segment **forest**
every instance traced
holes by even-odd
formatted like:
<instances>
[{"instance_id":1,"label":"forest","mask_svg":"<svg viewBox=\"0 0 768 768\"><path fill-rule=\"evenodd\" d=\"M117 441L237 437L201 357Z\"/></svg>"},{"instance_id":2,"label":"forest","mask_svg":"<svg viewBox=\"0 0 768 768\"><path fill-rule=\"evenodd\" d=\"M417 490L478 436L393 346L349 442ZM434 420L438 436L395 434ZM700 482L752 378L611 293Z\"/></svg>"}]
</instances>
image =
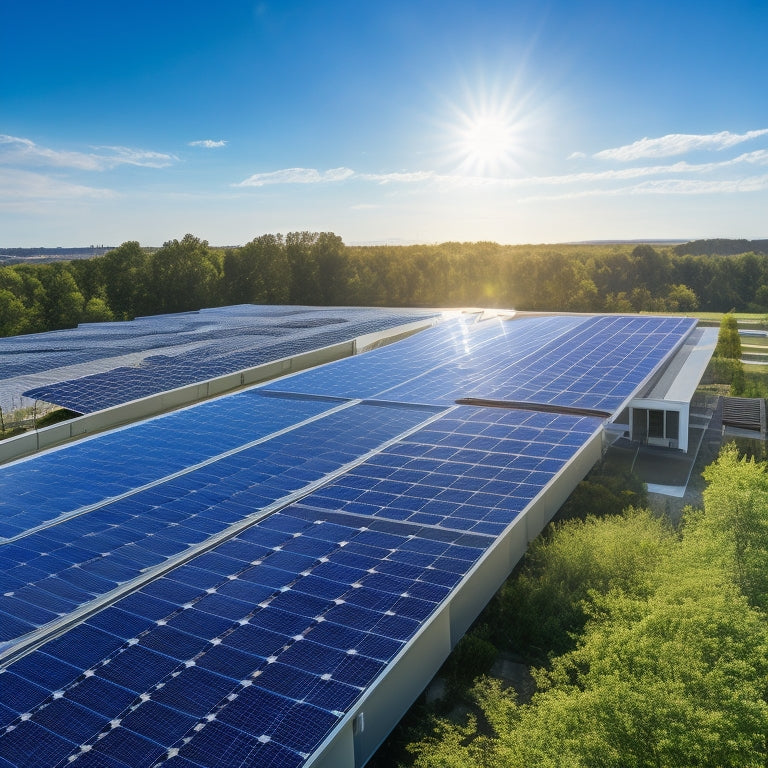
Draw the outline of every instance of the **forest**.
<instances>
[{"instance_id":1,"label":"forest","mask_svg":"<svg viewBox=\"0 0 768 768\"><path fill-rule=\"evenodd\" d=\"M590 514L557 523L531 545L520 573L512 577L459 645L443 670L452 707L423 707L375 763L420 768L591 768L748 768L767 765L768 704L765 683L768 676L768 476L766 464L740 456L735 444L728 444L706 471L702 508L686 507L679 527L637 505L604 517ZM512 649L534 668L535 692L521 702L512 688L486 673L499 650ZM621 505L619 487L605 492ZM628 501L643 502L641 491Z\"/></svg>"},{"instance_id":2,"label":"forest","mask_svg":"<svg viewBox=\"0 0 768 768\"><path fill-rule=\"evenodd\" d=\"M730 310L768 313L768 254L751 252L734 255L708 255L681 252L681 246L658 249L646 244L508 246L486 242L399 246L348 246L332 232L295 232L263 235L240 247L216 248L190 234L151 250L132 240L99 257L47 264L17 264L0 268L0 335L5 336L73 327L79 323L129 319L140 316L243 303L435 307L475 306L575 312L703 311L726 312Z\"/></svg>"}]
</instances>

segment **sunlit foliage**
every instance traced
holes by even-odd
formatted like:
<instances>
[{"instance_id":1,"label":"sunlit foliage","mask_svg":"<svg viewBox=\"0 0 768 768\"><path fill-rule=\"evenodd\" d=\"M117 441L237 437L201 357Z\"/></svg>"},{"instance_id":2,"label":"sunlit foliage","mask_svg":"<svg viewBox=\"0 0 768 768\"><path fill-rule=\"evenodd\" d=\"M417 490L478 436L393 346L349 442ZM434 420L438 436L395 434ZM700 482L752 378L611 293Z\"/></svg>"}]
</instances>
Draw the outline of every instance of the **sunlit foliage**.
<instances>
[{"instance_id":1,"label":"sunlit foliage","mask_svg":"<svg viewBox=\"0 0 768 768\"><path fill-rule=\"evenodd\" d=\"M749 767L766 765L768 650L768 477L765 464L740 458L734 446L727 446L707 472L703 510L687 510L679 533L642 510L629 510L621 516L565 523L533 548L527 569L505 596L509 620L529 624L545 644L550 633L555 647L548 664L535 672L538 688L530 703L518 704L513 692L494 680L480 677L473 692L476 712L463 722L441 719L432 732L409 745L417 768L494 766L563 768Z\"/></svg>"},{"instance_id":2,"label":"sunlit foliage","mask_svg":"<svg viewBox=\"0 0 768 768\"><path fill-rule=\"evenodd\" d=\"M128 241L99 258L52 264L18 265L0 268L0 335L8 335L69 326L98 317L116 319L239 303L282 303L326 305L454 307L459 306L502 307L522 310L590 312L691 312L696 310L768 312L768 255L749 253L728 257L678 254L677 250L627 244L605 245L574 244L509 246L488 242L395 246L346 246L334 232L302 232L262 235L240 247L216 248L190 234L154 249L142 248L138 242Z\"/></svg>"}]
</instances>

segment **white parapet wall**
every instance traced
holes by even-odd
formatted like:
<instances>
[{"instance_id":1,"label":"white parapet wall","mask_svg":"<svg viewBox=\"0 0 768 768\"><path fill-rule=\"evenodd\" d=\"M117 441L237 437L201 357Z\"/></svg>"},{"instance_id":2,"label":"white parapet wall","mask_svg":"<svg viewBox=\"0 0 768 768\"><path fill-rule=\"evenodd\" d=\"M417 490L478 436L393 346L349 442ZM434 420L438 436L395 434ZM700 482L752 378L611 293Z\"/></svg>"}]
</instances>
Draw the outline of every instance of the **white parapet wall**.
<instances>
[{"instance_id":1,"label":"white parapet wall","mask_svg":"<svg viewBox=\"0 0 768 768\"><path fill-rule=\"evenodd\" d=\"M0 442L0 464L32 454L89 435L137 421L197 402L366 351L398 340L435 324L440 317L430 317L424 319L296 355L292 357L280 359L212 379L156 394L19 435Z\"/></svg>"},{"instance_id":2,"label":"white parapet wall","mask_svg":"<svg viewBox=\"0 0 768 768\"><path fill-rule=\"evenodd\" d=\"M15 459L89 435L134 422L248 386L355 354L355 340L337 344L274 361L202 382L159 393L26 433L0 442L0 463Z\"/></svg>"}]
</instances>

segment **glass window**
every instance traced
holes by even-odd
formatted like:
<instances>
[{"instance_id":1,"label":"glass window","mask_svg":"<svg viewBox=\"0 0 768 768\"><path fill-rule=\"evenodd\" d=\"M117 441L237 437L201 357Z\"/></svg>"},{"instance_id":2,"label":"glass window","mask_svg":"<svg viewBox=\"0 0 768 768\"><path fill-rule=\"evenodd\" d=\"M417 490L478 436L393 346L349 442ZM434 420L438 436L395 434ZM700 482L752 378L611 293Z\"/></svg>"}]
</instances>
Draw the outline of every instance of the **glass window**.
<instances>
[{"instance_id":1,"label":"glass window","mask_svg":"<svg viewBox=\"0 0 768 768\"><path fill-rule=\"evenodd\" d=\"M679 440L679 420L680 414L676 411L666 411L666 437L670 439Z\"/></svg>"},{"instance_id":2,"label":"glass window","mask_svg":"<svg viewBox=\"0 0 768 768\"><path fill-rule=\"evenodd\" d=\"M649 438L664 438L664 411L658 410L648 410L648 434Z\"/></svg>"}]
</instances>

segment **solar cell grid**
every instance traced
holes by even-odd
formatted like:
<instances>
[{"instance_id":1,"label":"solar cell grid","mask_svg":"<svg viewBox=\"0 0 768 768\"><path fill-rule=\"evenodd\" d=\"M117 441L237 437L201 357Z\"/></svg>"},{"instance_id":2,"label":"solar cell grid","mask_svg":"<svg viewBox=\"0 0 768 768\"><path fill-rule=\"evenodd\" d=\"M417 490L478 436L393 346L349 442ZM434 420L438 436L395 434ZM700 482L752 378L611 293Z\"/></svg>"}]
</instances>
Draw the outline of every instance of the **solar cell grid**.
<instances>
[{"instance_id":1,"label":"solar cell grid","mask_svg":"<svg viewBox=\"0 0 768 768\"><path fill-rule=\"evenodd\" d=\"M357 525L360 519L341 514L327 524L296 505L263 521L270 527L255 526L221 546L226 554L215 551L202 555L101 612L15 663L2 673L24 702L25 722L46 722L57 735L57 760L72 755L77 759L96 751L114 758L130 745L142 761L209 747L208 736L201 736L212 722L241 722L243 702L249 701L249 722L264 721L264 736L302 761L435 607L447 590L421 581L428 566L414 566L395 575L343 565L333 568L334 554L372 561L368 555L346 549L357 543L364 550L396 554L401 546L414 546L418 529L406 524L388 533ZM217 616L212 597L253 573L251 584L269 580L269 594L256 588L237 616ZM123 709L100 706L76 726L62 725L47 707L53 696L67 700L70 714L104 691L114 690ZM314 558L303 557L293 571L271 567L280 580L258 576L273 562L283 562L304 537L311 539ZM467 569L482 551L478 538L473 547L434 541L436 558L452 551ZM313 578L334 586L332 598L301 591L302 583ZM210 573L206 587L183 575L193 570ZM176 712L164 730L156 724L166 705ZM298 736L291 736L304 716L312 723ZM253 566L254 547L263 533L265 544ZM0 732L0 745L4 743L15 730ZM106 730L113 743L97 737ZM195 733L187 744L181 735ZM281 702L283 709L274 710L275 701Z\"/></svg>"},{"instance_id":2,"label":"solar cell grid","mask_svg":"<svg viewBox=\"0 0 768 768\"><path fill-rule=\"evenodd\" d=\"M308 424L196 470L175 481L136 492L129 501L119 500L99 510L61 521L55 528L68 533L68 543L54 544L46 535L49 529L27 535L15 543L0 548L17 565L4 579L4 593L0 594L0 612L16 618L0 626L0 640L9 641L57 619L60 611L44 607L52 598L47 589L53 576L79 590L69 598L77 606L139 576L142 569L157 565L195 545L288 494L302 490L310 478L313 482L433 415L430 411L360 404ZM194 525L201 520L213 525L198 531ZM205 485L186 482L201 476L205 478ZM254 475L247 467L258 466L263 472ZM55 491L55 478L49 478L49 489ZM279 400L264 398L277 408ZM26 586L22 595L12 593ZM300 467L301 474L291 472Z\"/></svg>"},{"instance_id":3,"label":"solar cell grid","mask_svg":"<svg viewBox=\"0 0 768 768\"><path fill-rule=\"evenodd\" d=\"M368 446L407 433L350 470L207 552L192 558L0 671L0 686L8 682L11 692L0 708L0 750L18 760L39 728L52 736L38 746L43 758L81 765L220 765L224 755L232 764L301 765L360 696L414 636L500 533L597 431L602 419L541 412L459 406L437 417L434 410L417 411L368 403L326 415L328 450L322 448L320 433L308 428L304 441L276 438L268 451L262 444L122 500L126 506L90 512L0 548L10 578L22 576L24 611L9 610L8 617L28 624L105 590L127 568L142 568L185 546L186 531L209 536L264 502L265 492L276 498L366 453ZM434 372L446 384L471 382L481 393L526 387L533 399L543 397L552 381L570 379L564 394L570 399L622 397L625 388L646 378L686 328L652 318L638 324L580 319L536 324L549 352L539 357L523 323L514 331L518 364L528 371L528 381L519 383L503 358L513 341L489 326L467 334L470 351L454 369ZM607 333L617 359L606 362L606 376L579 372L579 359L596 360L593 337ZM557 363L554 356L563 335L581 334L571 357ZM354 412L379 414L353 426L337 418ZM611 377L636 356L635 371L614 383ZM377 385L386 384L387 366L368 372ZM44 596L29 589L27 575L46 583ZM412 387L430 403L428 376ZM635 332L654 333L650 345L638 345ZM141 508L154 510L153 518L142 525ZM411 397L404 387L385 398ZM61 535L69 523L80 538ZM485 363L492 363L490 373L475 377Z\"/></svg>"},{"instance_id":4,"label":"solar cell grid","mask_svg":"<svg viewBox=\"0 0 768 768\"><path fill-rule=\"evenodd\" d=\"M329 410L333 406L326 402L303 399L277 400L248 391L198 405L194 410L185 409L34 457L3 466L0 470L0 507L3 513L0 523L0 536L11 537L55 518L163 478ZM67 477L66 487L62 487L61 477ZM116 455L120 456L120 463L113 461Z\"/></svg>"},{"instance_id":5,"label":"solar cell grid","mask_svg":"<svg viewBox=\"0 0 768 768\"><path fill-rule=\"evenodd\" d=\"M245 317L238 322L213 310L202 321L197 313L180 316L147 319L148 323L165 324L162 334L149 338L139 335L133 345L136 350L167 347L170 354L144 356L139 365L117 366L65 381L58 381L24 390L24 396L56 403L80 413L89 413L160 392L213 378L357 337L436 315L428 311L346 308L342 310L307 310L303 319L275 323L275 317ZM91 344L91 349L63 360L46 355L43 362L32 358L27 365L39 370L115 356L107 341L110 328L105 328L96 345ZM26 372L19 359L12 375ZM78 335L75 331L65 338L72 344Z\"/></svg>"},{"instance_id":6,"label":"solar cell grid","mask_svg":"<svg viewBox=\"0 0 768 768\"><path fill-rule=\"evenodd\" d=\"M335 510L498 535L601 425L601 420L591 417L553 416L545 427L537 414L532 412L462 407L454 410L373 457L360 467L362 474L356 468L305 498L303 504L329 510ZM488 427L505 427L508 437L480 438ZM386 470L378 483L374 469L380 466ZM532 459L538 457L540 461L534 465Z\"/></svg>"},{"instance_id":7,"label":"solar cell grid","mask_svg":"<svg viewBox=\"0 0 768 768\"><path fill-rule=\"evenodd\" d=\"M554 318L549 337L529 320L508 321L509 332L463 356L452 359L425 375L413 378L386 391L386 397L397 400L443 404L469 397L496 400L525 401L609 410L617 409L662 361L665 357L695 325L695 321L687 318L639 318L599 316L572 320L570 325L561 326L554 322L564 318Z\"/></svg>"},{"instance_id":8,"label":"solar cell grid","mask_svg":"<svg viewBox=\"0 0 768 768\"><path fill-rule=\"evenodd\" d=\"M464 319L443 323L402 341L367 353L283 379L267 388L274 391L331 394L344 397L369 398L375 397L403 402L416 402L443 405L452 403L466 387L468 382L484 371L502 366L509 369L516 360L537 350L547 339L556 338L571 328L584 322L584 318L546 317L512 321L488 321L480 323Z\"/></svg>"}]
</instances>

